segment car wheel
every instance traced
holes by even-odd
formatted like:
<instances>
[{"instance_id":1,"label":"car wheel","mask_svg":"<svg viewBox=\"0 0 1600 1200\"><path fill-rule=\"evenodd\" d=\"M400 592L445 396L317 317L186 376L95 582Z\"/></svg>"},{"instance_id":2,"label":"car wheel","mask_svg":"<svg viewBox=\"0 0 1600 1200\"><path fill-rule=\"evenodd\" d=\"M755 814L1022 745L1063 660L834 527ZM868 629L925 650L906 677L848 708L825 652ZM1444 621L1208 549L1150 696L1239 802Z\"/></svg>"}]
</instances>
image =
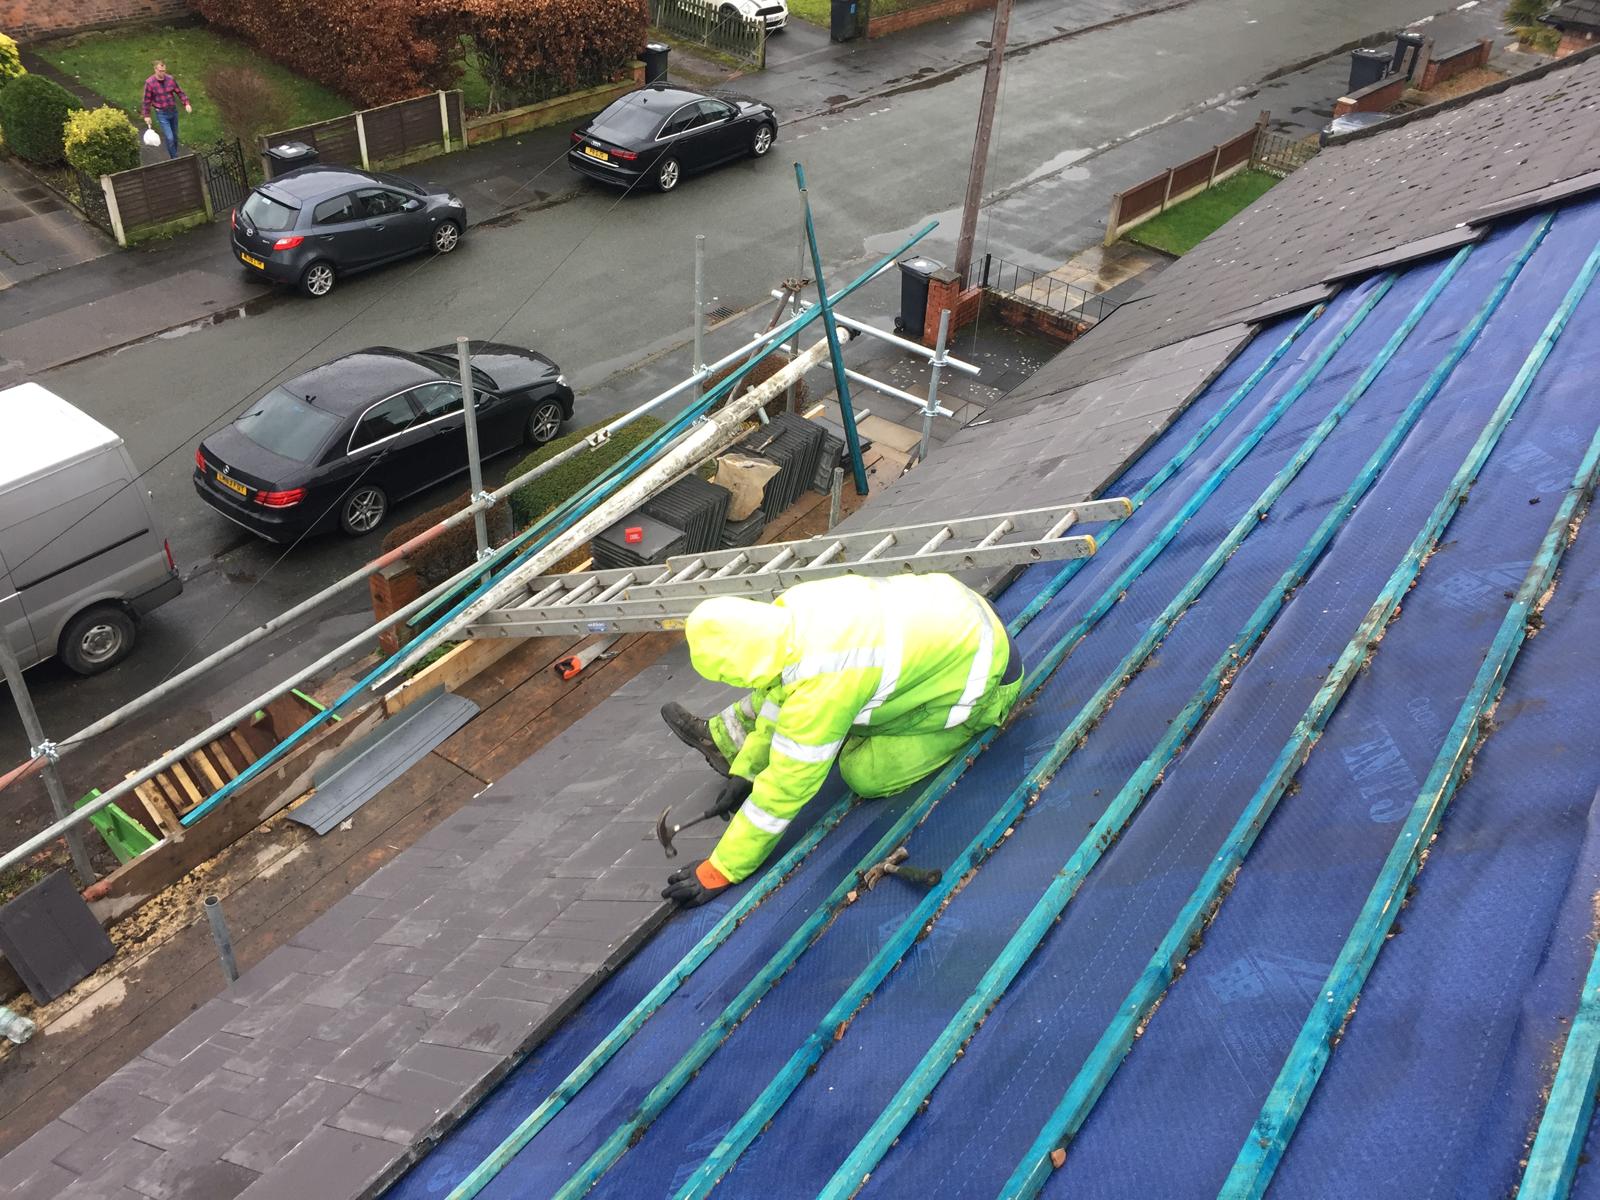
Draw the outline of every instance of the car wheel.
<instances>
[{"instance_id":1,"label":"car wheel","mask_svg":"<svg viewBox=\"0 0 1600 1200\"><path fill-rule=\"evenodd\" d=\"M679 162L675 158L667 157L658 166L656 172L656 185L658 190L664 193L673 190L679 183L681 176L681 168Z\"/></svg>"},{"instance_id":2,"label":"car wheel","mask_svg":"<svg viewBox=\"0 0 1600 1200\"><path fill-rule=\"evenodd\" d=\"M354 488L345 499L340 512L340 526L348 536L359 537L368 534L382 523L387 513L388 501L383 489L371 484L362 484Z\"/></svg>"},{"instance_id":3,"label":"car wheel","mask_svg":"<svg viewBox=\"0 0 1600 1200\"><path fill-rule=\"evenodd\" d=\"M459 244L461 237L461 229L456 222L447 220L439 224L435 229L432 236L432 249L439 254L447 254L454 250Z\"/></svg>"},{"instance_id":4,"label":"car wheel","mask_svg":"<svg viewBox=\"0 0 1600 1200\"><path fill-rule=\"evenodd\" d=\"M136 638L136 627L131 615L115 605L101 605L89 609L73 618L66 627L61 637L59 655L68 668L79 675L88 676L102 672L117 664L131 652Z\"/></svg>"},{"instance_id":5,"label":"car wheel","mask_svg":"<svg viewBox=\"0 0 1600 1200\"><path fill-rule=\"evenodd\" d=\"M759 158L765 155L771 148L775 140L776 132L772 125L764 123L757 128L752 141L752 155Z\"/></svg>"},{"instance_id":6,"label":"car wheel","mask_svg":"<svg viewBox=\"0 0 1600 1200\"><path fill-rule=\"evenodd\" d=\"M547 400L539 403L530 415L526 428L526 441L535 446L543 445L554 439L559 432L564 416L560 403L553 400Z\"/></svg>"},{"instance_id":7,"label":"car wheel","mask_svg":"<svg viewBox=\"0 0 1600 1200\"><path fill-rule=\"evenodd\" d=\"M302 274L299 285L304 294L313 298L321 298L330 293L335 284L336 276L332 264L320 260L309 265Z\"/></svg>"}]
</instances>

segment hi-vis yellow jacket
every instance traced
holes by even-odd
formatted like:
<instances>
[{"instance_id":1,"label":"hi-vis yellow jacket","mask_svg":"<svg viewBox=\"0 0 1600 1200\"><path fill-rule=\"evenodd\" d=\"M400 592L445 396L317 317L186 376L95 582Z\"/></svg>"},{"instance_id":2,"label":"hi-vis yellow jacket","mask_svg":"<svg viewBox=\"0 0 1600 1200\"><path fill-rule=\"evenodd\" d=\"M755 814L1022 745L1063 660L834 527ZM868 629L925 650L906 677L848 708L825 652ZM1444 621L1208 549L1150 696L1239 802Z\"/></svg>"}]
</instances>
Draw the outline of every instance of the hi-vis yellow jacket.
<instances>
[{"instance_id":1,"label":"hi-vis yellow jacket","mask_svg":"<svg viewBox=\"0 0 1600 1200\"><path fill-rule=\"evenodd\" d=\"M731 882L741 880L759 866L795 814L820 789L836 756L844 749L847 781L862 795L883 794L849 762L857 738L899 737L912 755L924 738L943 746L927 770L955 753L951 732L964 727L975 731L999 722L1005 715L994 687L1007 669L1008 644L1004 627L986 601L949 575L921 575L875 579L850 576L796 585L770 604L730 597L713 598L699 605L685 622L694 668L709 679L753 689L754 694L711 722L725 722L716 740L736 751L729 763L733 774L753 781L753 788L710 859L711 865Z\"/></svg>"}]
</instances>

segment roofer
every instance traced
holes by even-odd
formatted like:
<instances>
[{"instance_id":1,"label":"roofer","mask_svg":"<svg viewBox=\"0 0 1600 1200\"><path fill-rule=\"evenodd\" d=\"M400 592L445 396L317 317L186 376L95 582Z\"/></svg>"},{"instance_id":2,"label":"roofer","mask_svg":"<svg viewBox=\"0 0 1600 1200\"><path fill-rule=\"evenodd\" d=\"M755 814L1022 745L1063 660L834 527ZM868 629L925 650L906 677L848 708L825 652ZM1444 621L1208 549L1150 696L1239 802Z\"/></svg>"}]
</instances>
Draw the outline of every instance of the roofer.
<instances>
[{"instance_id":1,"label":"roofer","mask_svg":"<svg viewBox=\"0 0 1600 1200\"><path fill-rule=\"evenodd\" d=\"M845 784L863 798L896 794L950 760L979 732L1004 720L1021 689L1021 658L989 602L947 574L874 579L851 576L798 584L768 603L733 597L710 598L693 609L684 626L693 664L702 677L753 690L709 720L697 718L675 702L662 707L662 717L679 738L702 753L714 770L727 777L712 808L731 823L708 860L672 874L662 895L687 907L703 903L758 869L792 819L821 787L836 756Z\"/></svg>"}]
</instances>

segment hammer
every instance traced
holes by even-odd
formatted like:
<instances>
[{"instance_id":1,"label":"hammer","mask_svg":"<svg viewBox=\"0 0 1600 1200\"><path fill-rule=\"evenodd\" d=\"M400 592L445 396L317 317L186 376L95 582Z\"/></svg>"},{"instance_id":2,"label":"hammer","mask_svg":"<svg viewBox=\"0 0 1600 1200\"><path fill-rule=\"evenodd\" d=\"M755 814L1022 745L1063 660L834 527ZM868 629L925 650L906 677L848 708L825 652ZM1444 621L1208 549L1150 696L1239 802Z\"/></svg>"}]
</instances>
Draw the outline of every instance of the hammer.
<instances>
[{"instance_id":1,"label":"hammer","mask_svg":"<svg viewBox=\"0 0 1600 1200\"><path fill-rule=\"evenodd\" d=\"M862 876L862 885L870 891L887 875L893 875L919 887L930 888L938 885L942 878L942 870L914 867L905 864L909 851L902 845L883 861L868 869Z\"/></svg>"},{"instance_id":2,"label":"hammer","mask_svg":"<svg viewBox=\"0 0 1600 1200\"><path fill-rule=\"evenodd\" d=\"M655 827L656 836L663 848L667 858L677 857L677 851L673 843L676 835L685 829L721 815L717 810L710 810L682 824L670 825L671 806L667 806L659 817Z\"/></svg>"}]
</instances>

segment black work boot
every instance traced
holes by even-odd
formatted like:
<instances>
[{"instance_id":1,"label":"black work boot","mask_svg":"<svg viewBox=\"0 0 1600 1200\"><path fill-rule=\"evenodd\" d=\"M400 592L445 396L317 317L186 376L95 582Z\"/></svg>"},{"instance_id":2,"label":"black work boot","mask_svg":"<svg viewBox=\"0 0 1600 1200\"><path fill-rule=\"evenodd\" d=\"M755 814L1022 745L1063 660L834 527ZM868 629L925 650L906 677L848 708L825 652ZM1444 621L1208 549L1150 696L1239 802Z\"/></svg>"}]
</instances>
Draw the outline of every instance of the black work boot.
<instances>
[{"instance_id":1,"label":"black work boot","mask_svg":"<svg viewBox=\"0 0 1600 1200\"><path fill-rule=\"evenodd\" d=\"M668 727L680 741L701 753L713 770L724 777L729 776L729 764L710 735L708 721L695 716L677 702L668 702L661 707L660 713Z\"/></svg>"}]
</instances>

